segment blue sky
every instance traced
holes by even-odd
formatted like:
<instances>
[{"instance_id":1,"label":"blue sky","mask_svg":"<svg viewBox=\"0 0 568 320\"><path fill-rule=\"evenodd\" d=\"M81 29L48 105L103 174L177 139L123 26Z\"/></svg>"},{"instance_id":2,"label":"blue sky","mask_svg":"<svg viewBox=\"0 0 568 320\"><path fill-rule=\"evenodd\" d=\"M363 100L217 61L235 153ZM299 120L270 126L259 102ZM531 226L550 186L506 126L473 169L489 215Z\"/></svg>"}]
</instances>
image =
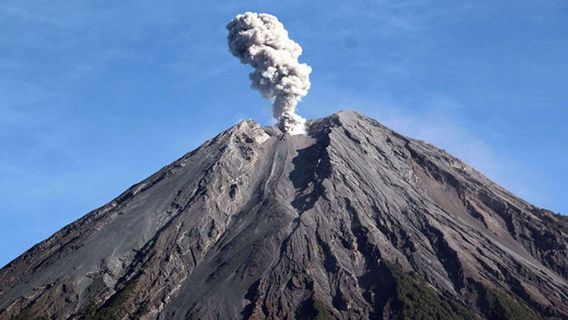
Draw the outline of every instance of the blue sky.
<instances>
[{"instance_id":1,"label":"blue sky","mask_svg":"<svg viewBox=\"0 0 568 320\"><path fill-rule=\"evenodd\" d=\"M293 38L305 48L301 61L312 65L312 89L299 107L299 113L308 118L322 117L341 109L356 109L409 136L425 140L453 153L508 189L536 205L568 214L568 197L566 191L568 151L568 2L563 1L344 1L326 0L298 1L160 1L86 1L4 1L0 2L0 266L67 224L112 199L126 189L241 119L252 118L268 126L271 122L270 104L249 88L249 66L241 65L227 50L225 25L234 15L248 10L276 14L283 22Z\"/></svg>"}]
</instances>

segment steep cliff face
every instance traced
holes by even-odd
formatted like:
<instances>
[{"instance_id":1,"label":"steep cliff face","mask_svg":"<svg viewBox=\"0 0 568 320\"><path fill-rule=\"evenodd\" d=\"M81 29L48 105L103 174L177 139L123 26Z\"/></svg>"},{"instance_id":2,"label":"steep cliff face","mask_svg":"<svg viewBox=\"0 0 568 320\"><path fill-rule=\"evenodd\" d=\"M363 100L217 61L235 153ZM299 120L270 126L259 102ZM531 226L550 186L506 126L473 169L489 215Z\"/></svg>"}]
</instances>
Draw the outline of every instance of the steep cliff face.
<instances>
[{"instance_id":1,"label":"steep cliff face","mask_svg":"<svg viewBox=\"0 0 568 320\"><path fill-rule=\"evenodd\" d=\"M123 193L116 199L66 227L0 270L0 319L241 319L288 319L335 318L339 319L416 318L516 318L568 317L568 224L565 218L533 206L496 185L464 163L429 144L404 137L366 117L352 112L342 112L309 123L308 136L282 136L281 132L261 127L251 120L240 123Z\"/></svg>"}]
</instances>

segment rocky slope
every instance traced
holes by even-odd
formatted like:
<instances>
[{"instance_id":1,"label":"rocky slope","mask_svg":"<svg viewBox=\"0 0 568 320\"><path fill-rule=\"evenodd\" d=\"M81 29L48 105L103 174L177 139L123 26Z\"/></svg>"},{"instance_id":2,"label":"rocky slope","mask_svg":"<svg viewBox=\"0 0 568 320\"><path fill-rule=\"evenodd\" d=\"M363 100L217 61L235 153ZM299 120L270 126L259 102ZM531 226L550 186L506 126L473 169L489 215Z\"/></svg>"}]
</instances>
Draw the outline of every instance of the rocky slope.
<instances>
[{"instance_id":1,"label":"rocky slope","mask_svg":"<svg viewBox=\"0 0 568 320\"><path fill-rule=\"evenodd\" d=\"M401 136L373 120L352 112L342 112L309 123L308 136L287 136L249 120L240 123L136 185L111 202L57 232L0 270L0 319L369 319L436 318L440 319L519 318L568 318L568 224L565 218L533 206L501 188L459 160L426 143Z\"/></svg>"}]
</instances>

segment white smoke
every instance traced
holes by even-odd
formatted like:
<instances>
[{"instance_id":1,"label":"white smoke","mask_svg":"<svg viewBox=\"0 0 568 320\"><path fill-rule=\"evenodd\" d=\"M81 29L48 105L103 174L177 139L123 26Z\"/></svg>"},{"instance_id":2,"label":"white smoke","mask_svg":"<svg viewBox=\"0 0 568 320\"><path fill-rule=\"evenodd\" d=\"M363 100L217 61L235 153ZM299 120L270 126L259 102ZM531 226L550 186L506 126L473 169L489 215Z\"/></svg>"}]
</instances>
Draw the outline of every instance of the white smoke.
<instances>
[{"instance_id":1,"label":"white smoke","mask_svg":"<svg viewBox=\"0 0 568 320\"><path fill-rule=\"evenodd\" d=\"M311 72L311 67L303 63L299 63L298 59L302 52L300 45L290 39L286 30L276 17L270 14L248 12L238 15L226 26L229 31L228 40L230 52L245 64L249 64L256 69L250 75L252 87L260 91L264 97L273 101L273 116L278 122L279 128L286 134L300 134L305 132L305 119L296 114L296 107L301 98L307 95L310 85L309 76Z\"/></svg>"}]
</instances>

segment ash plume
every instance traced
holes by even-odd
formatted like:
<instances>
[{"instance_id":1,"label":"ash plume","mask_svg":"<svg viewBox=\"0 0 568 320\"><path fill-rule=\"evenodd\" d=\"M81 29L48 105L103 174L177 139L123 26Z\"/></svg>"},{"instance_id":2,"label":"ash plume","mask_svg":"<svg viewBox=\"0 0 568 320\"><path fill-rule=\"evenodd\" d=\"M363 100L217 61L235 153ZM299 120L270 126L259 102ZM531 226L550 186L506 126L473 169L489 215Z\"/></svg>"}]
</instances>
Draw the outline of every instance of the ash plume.
<instances>
[{"instance_id":1,"label":"ash plume","mask_svg":"<svg viewBox=\"0 0 568 320\"><path fill-rule=\"evenodd\" d=\"M229 30L228 41L230 52L243 63L251 65L255 70L249 75L252 82L252 88L259 90L264 97L273 101L273 116L277 120L279 128L286 134L300 134L305 132L305 119L296 114L296 107L301 98L307 95L310 85L309 76L311 72L311 67L303 63L299 63L298 59L302 52L301 46L288 37L288 33L281 22L273 15L262 13L247 12L238 15L225 27Z\"/></svg>"}]
</instances>

